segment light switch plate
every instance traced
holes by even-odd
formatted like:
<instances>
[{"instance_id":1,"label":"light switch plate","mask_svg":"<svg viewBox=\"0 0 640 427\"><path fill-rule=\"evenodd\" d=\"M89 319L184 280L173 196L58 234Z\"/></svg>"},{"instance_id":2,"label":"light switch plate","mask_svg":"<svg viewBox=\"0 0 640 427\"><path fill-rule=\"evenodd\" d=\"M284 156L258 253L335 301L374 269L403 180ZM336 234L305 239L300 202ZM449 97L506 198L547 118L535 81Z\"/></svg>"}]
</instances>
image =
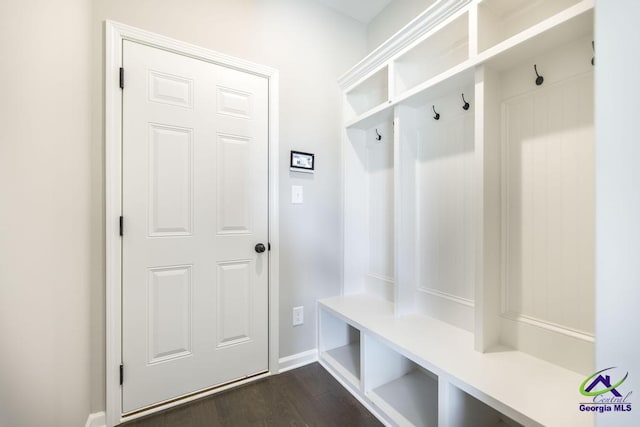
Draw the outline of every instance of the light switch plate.
<instances>
[{"instance_id":1,"label":"light switch plate","mask_svg":"<svg viewBox=\"0 0 640 427\"><path fill-rule=\"evenodd\" d=\"M291 188L291 203L294 204L302 204L303 202L303 186L297 185L292 185Z\"/></svg>"},{"instance_id":2,"label":"light switch plate","mask_svg":"<svg viewBox=\"0 0 640 427\"><path fill-rule=\"evenodd\" d=\"M303 325L304 321L304 308L303 306L293 307L293 326Z\"/></svg>"}]
</instances>

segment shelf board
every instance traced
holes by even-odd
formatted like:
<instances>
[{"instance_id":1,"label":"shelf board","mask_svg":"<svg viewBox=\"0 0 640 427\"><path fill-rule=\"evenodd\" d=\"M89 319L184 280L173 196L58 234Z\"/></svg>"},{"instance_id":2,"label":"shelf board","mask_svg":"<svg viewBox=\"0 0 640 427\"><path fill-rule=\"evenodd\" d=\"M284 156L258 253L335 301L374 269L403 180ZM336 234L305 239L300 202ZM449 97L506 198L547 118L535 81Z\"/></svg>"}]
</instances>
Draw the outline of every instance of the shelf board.
<instances>
[{"instance_id":1,"label":"shelf board","mask_svg":"<svg viewBox=\"0 0 640 427\"><path fill-rule=\"evenodd\" d=\"M417 369L395 380L381 386L369 393L369 399L391 417L393 421L399 425L411 425L431 427L438 427L438 387L437 380L431 378Z\"/></svg>"},{"instance_id":2,"label":"shelf board","mask_svg":"<svg viewBox=\"0 0 640 427\"><path fill-rule=\"evenodd\" d=\"M469 84L474 84L474 68L476 64L476 60L467 60L430 79L399 96L395 104L400 104L416 106L445 95L449 94L451 90L460 88Z\"/></svg>"},{"instance_id":3,"label":"shelf board","mask_svg":"<svg viewBox=\"0 0 640 427\"><path fill-rule=\"evenodd\" d=\"M516 350L507 349L486 353L475 352L472 333L424 315L413 315L398 318L394 316L392 307L371 296L361 294L324 299L319 301L321 309L327 310L344 319L365 333L372 334L394 350L428 370L447 379L457 387L516 421L526 425L537 423L550 426L587 425L593 422L593 415L579 412L577 408L582 399L578 390L579 384L584 380L584 376Z\"/></svg>"},{"instance_id":4,"label":"shelf board","mask_svg":"<svg viewBox=\"0 0 640 427\"><path fill-rule=\"evenodd\" d=\"M479 54L476 60L478 64L485 63L498 70L509 68L542 52L552 46L558 46L587 34L593 34L594 16L594 0L583 0L583 1L553 16L532 27L517 34Z\"/></svg>"},{"instance_id":5,"label":"shelf board","mask_svg":"<svg viewBox=\"0 0 640 427\"><path fill-rule=\"evenodd\" d=\"M354 386L359 387L360 381L360 342L355 342L347 345L326 351L322 353L323 360L336 370L341 376L353 384Z\"/></svg>"},{"instance_id":6,"label":"shelf board","mask_svg":"<svg viewBox=\"0 0 640 427\"><path fill-rule=\"evenodd\" d=\"M468 60L438 75L400 95L396 101L389 101L376 107L346 123L345 127L348 129L368 129L377 124L385 120L393 119L394 107L399 104L416 106L435 98L446 95L449 91L474 82L474 66L477 64L472 60Z\"/></svg>"},{"instance_id":7,"label":"shelf board","mask_svg":"<svg viewBox=\"0 0 640 427\"><path fill-rule=\"evenodd\" d=\"M353 119L349 121L344 126L349 129L368 129L383 121L393 119L393 105L392 101L388 101L377 106Z\"/></svg>"}]
</instances>

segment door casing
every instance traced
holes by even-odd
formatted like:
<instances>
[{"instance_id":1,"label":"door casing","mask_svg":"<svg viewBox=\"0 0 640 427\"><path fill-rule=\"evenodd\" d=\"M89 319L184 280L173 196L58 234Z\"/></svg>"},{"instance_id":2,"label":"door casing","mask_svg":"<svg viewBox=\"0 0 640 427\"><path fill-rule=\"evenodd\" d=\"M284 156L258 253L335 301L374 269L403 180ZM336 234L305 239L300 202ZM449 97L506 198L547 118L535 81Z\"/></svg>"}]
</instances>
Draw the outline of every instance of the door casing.
<instances>
[{"instance_id":1,"label":"door casing","mask_svg":"<svg viewBox=\"0 0 640 427\"><path fill-rule=\"evenodd\" d=\"M113 21L105 21L105 197L106 289L106 423L108 427L220 391L244 382L238 382L167 403L126 417L122 416L122 389L120 385L120 369L122 350L121 262L122 254L119 220L122 210L122 108L119 70L122 65L122 46L124 39L260 76L268 79L269 115L268 121L269 169L269 204L268 211L270 252L269 257L269 371L268 375L277 373L279 368L279 327L278 323L279 297L278 161L279 115L278 105L279 81L278 71L272 68L256 64ZM250 381L264 377L264 375L245 380Z\"/></svg>"}]
</instances>

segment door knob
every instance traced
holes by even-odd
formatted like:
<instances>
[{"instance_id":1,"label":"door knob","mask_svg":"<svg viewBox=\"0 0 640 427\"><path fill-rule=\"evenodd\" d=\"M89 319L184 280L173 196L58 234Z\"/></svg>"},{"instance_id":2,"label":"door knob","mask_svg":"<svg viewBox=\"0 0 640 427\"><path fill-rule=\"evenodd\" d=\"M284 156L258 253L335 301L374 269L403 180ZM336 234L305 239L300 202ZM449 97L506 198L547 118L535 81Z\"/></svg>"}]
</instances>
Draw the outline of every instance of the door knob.
<instances>
[{"instance_id":1,"label":"door knob","mask_svg":"<svg viewBox=\"0 0 640 427\"><path fill-rule=\"evenodd\" d=\"M265 252L266 248L264 244L260 243L259 243L255 245L255 248L254 248L257 253L261 253Z\"/></svg>"}]
</instances>

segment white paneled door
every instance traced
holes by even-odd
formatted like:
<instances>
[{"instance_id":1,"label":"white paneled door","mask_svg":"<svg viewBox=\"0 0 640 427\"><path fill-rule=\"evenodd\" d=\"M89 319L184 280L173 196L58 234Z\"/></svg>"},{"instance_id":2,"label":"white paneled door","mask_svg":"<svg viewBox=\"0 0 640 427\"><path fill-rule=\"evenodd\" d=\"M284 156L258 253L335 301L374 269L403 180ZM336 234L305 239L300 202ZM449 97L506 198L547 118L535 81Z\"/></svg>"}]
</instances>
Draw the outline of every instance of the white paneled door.
<instances>
[{"instance_id":1,"label":"white paneled door","mask_svg":"<svg viewBox=\"0 0 640 427\"><path fill-rule=\"evenodd\" d=\"M268 163L268 82L265 78L129 41L123 41L123 58L125 85L123 92L123 187L122 334L124 374L122 411L127 413L268 370L268 250Z\"/></svg>"}]
</instances>

